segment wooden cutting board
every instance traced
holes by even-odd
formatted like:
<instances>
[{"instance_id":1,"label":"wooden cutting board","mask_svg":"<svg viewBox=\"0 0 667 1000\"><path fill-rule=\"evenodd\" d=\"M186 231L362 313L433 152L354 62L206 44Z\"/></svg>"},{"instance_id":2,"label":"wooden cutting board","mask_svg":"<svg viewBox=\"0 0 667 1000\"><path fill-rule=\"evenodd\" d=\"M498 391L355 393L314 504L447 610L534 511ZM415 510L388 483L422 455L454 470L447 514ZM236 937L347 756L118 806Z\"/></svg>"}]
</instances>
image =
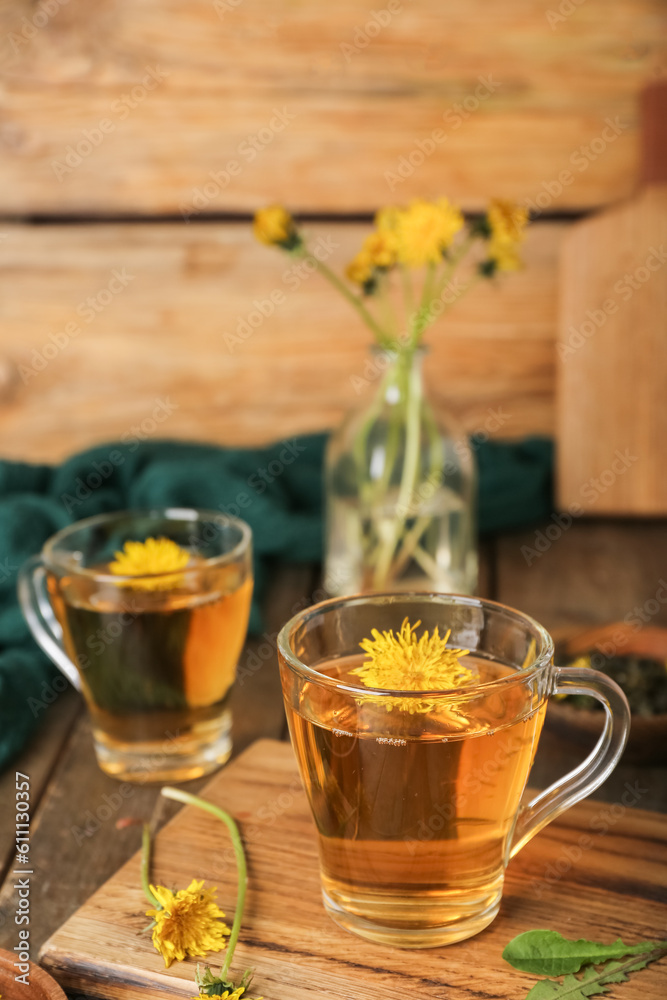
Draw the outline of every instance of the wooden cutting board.
<instances>
[{"instance_id":1,"label":"wooden cutting board","mask_svg":"<svg viewBox=\"0 0 667 1000\"><path fill-rule=\"evenodd\" d=\"M558 507L577 516L583 513L659 516L667 514L667 465L664 446L667 439L667 81L650 86L642 96L643 140L642 192L629 201L573 226L561 248L561 294L557 348Z\"/></svg>"},{"instance_id":2,"label":"wooden cutting board","mask_svg":"<svg viewBox=\"0 0 667 1000\"><path fill-rule=\"evenodd\" d=\"M626 942L665 937L667 928L667 817L628 808L627 804L581 803L540 834L510 865L500 915L487 931L461 944L419 952L397 950L370 944L337 927L324 912L320 899L315 833L289 745L267 740L255 744L211 781L202 795L228 809L239 819L248 853L250 886L244 924L232 971L255 967L255 980L249 996L278 1000L310 1000L323 994L335 1000L404 1000L408 997L459 1000L525 997L535 978L513 971L500 957L504 946L516 933L538 927L551 927L570 937L586 936L609 941L621 935ZM166 969L143 929L147 923L137 854L45 943L40 960L65 988L99 998L161 999L193 995L194 959ZM218 887L223 908L231 919L235 897L235 870L232 852L223 825L208 815L186 806L158 835L154 855L154 877L163 884L180 888L197 876ZM667 995L667 961L653 965L619 988L624 1000L663 1000ZM626 802L641 801L641 788L627 788Z\"/></svg>"}]
</instances>

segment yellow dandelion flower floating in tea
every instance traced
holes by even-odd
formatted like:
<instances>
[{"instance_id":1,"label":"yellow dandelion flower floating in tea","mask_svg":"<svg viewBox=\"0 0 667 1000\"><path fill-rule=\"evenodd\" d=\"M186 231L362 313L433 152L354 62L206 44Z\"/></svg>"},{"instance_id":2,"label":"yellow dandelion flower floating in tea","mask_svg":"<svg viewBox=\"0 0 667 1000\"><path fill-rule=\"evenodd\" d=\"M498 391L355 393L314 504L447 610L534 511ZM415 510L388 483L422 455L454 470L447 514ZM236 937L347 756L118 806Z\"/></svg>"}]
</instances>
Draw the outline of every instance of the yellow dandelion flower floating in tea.
<instances>
[{"instance_id":1,"label":"yellow dandelion flower floating in tea","mask_svg":"<svg viewBox=\"0 0 667 1000\"><path fill-rule=\"evenodd\" d=\"M182 583L182 576L178 571L185 569L192 555L170 539L149 537L143 542L129 540L125 542L123 550L115 553L115 560L109 564L110 572L115 575L142 578L137 580L123 581L121 585L137 589L150 590L167 589Z\"/></svg>"},{"instance_id":2,"label":"yellow dandelion flower floating in tea","mask_svg":"<svg viewBox=\"0 0 667 1000\"><path fill-rule=\"evenodd\" d=\"M416 632L421 622L411 625L406 617L397 635L393 630L382 632L374 628L371 633L372 638L366 638L360 644L368 659L359 667L352 671L368 687L384 690L415 691L447 691L470 682L475 678L474 671L459 662L459 657L467 655L468 650L447 648L450 629L441 638L437 626L431 635L426 630L418 640ZM397 707L411 711L428 711L434 702L408 699L387 700L387 710Z\"/></svg>"},{"instance_id":3,"label":"yellow dandelion flower floating in tea","mask_svg":"<svg viewBox=\"0 0 667 1000\"><path fill-rule=\"evenodd\" d=\"M162 886L150 886L150 890L161 906L147 911L147 915L153 918L152 940L156 949L162 956L168 969L175 959L181 961L187 956L204 956L208 953L222 950L226 944L226 938L231 932L223 920L225 915L215 901L216 889L204 889L204 881L193 879L187 889L180 890L175 893Z\"/></svg>"}]
</instances>

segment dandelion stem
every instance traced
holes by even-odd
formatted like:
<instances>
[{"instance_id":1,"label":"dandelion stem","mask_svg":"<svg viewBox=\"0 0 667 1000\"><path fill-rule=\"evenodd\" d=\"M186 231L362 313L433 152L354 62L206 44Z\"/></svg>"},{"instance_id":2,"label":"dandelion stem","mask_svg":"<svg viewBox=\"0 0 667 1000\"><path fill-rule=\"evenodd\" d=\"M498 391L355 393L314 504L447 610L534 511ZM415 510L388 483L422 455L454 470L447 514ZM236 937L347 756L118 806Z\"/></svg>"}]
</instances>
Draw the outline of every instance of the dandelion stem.
<instances>
[{"instance_id":1,"label":"dandelion stem","mask_svg":"<svg viewBox=\"0 0 667 1000\"><path fill-rule=\"evenodd\" d=\"M431 318L430 313L433 303L433 287L436 271L436 265L432 262L428 262L427 269L421 299L415 317L412 339L412 346L418 345L422 335L428 325Z\"/></svg>"},{"instance_id":2,"label":"dandelion stem","mask_svg":"<svg viewBox=\"0 0 667 1000\"><path fill-rule=\"evenodd\" d=\"M414 503L413 494L418 484L419 468L419 446L421 395L421 372L411 368L412 352L406 352L398 363L404 365L403 376L405 380L404 389L405 450L397 503L397 510L410 511ZM405 526L406 514L402 516L397 515L391 522L390 529L383 539L374 568L373 587L380 590L386 585L397 543Z\"/></svg>"},{"instance_id":3,"label":"dandelion stem","mask_svg":"<svg viewBox=\"0 0 667 1000\"><path fill-rule=\"evenodd\" d=\"M391 337L382 328L370 312L360 297L351 292L344 283L328 266L311 254L308 254L308 258L319 272L340 292L355 309L364 321L375 334L380 344L386 348L391 346Z\"/></svg>"},{"instance_id":4,"label":"dandelion stem","mask_svg":"<svg viewBox=\"0 0 667 1000\"><path fill-rule=\"evenodd\" d=\"M468 236L461 244L456 252L452 254L440 278L430 304L432 306L435 301L441 297L445 290L447 285L460 263L466 256L473 245L476 237L472 236ZM430 320L432 323L435 315Z\"/></svg>"},{"instance_id":5,"label":"dandelion stem","mask_svg":"<svg viewBox=\"0 0 667 1000\"><path fill-rule=\"evenodd\" d=\"M160 903L151 890L150 885L150 863L151 849L150 828L148 822L143 825L142 844L141 873L142 888L149 903L156 908L160 908Z\"/></svg>"},{"instance_id":6,"label":"dandelion stem","mask_svg":"<svg viewBox=\"0 0 667 1000\"><path fill-rule=\"evenodd\" d=\"M221 977L225 978L229 971L240 932L247 885L247 868L244 849L238 827L231 815L221 808L201 798L179 789L168 786L161 788L161 794L167 798L197 807L213 815L225 824L229 832L236 859L238 883L236 907L233 924L226 951L224 963L221 970Z\"/></svg>"},{"instance_id":7,"label":"dandelion stem","mask_svg":"<svg viewBox=\"0 0 667 1000\"><path fill-rule=\"evenodd\" d=\"M404 338L407 345L412 345L414 334L414 327L416 318L415 313L415 294L411 275L406 265L400 263L399 267L403 288L403 295L405 327Z\"/></svg>"},{"instance_id":8,"label":"dandelion stem","mask_svg":"<svg viewBox=\"0 0 667 1000\"><path fill-rule=\"evenodd\" d=\"M393 344L397 343L399 339L399 334L396 315L394 311L390 297L390 278L389 274L385 273L379 275L378 280L379 303L382 311L384 325Z\"/></svg>"}]
</instances>

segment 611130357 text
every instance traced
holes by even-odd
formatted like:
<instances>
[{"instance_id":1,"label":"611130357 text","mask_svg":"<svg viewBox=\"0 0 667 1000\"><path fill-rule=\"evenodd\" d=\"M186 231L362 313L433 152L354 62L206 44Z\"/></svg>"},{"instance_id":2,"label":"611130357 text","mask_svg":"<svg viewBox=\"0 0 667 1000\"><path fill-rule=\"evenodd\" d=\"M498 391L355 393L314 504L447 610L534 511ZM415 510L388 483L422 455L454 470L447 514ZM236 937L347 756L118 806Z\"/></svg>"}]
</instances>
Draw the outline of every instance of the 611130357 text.
<instances>
[{"instance_id":1,"label":"611130357 text","mask_svg":"<svg viewBox=\"0 0 667 1000\"><path fill-rule=\"evenodd\" d=\"M17 894L14 920L18 928L18 940L13 949L16 953L15 966L17 970L14 979L26 985L30 985L30 876L34 873L30 867L30 781L29 776L17 771L15 776L16 826L16 856L13 874L16 878L14 885Z\"/></svg>"}]
</instances>

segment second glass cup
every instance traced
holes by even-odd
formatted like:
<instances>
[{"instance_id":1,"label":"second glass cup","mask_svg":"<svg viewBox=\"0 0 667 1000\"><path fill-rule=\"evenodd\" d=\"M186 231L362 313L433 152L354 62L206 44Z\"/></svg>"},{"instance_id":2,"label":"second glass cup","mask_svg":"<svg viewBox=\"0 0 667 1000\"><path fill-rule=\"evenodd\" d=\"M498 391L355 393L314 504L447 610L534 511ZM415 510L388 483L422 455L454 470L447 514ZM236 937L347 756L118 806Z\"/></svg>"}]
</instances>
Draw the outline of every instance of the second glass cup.
<instances>
[{"instance_id":1,"label":"second glass cup","mask_svg":"<svg viewBox=\"0 0 667 1000\"><path fill-rule=\"evenodd\" d=\"M554 667L552 641L545 629L526 615L490 601L434 593L365 595L327 601L297 614L280 632L278 644L283 691L293 745L318 832L323 898L326 910L340 925L373 941L403 947L428 947L464 940L487 926L499 911L506 864L548 821L595 789L612 771L626 743L630 714L624 694L612 680L590 669ZM530 800L523 798L550 694L587 693L601 701L606 711L605 729L595 750L576 770ZM417 650L406 632L406 618L422 648ZM395 636L399 633L408 649L404 658Z\"/></svg>"},{"instance_id":2,"label":"second glass cup","mask_svg":"<svg viewBox=\"0 0 667 1000\"><path fill-rule=\"evenodd\" d=\"M229 697L247 630L252 592L251 530L244 522L212 512L181 509L104 514L72 524L52 537L40 553L22 568L19 578L19 595L23 612L38 643L85 698L92 716L94 745L101 769L124 781L183 781L204 775L224 763L231 753L231 717Z\"/></svg>"}]
</instances>

